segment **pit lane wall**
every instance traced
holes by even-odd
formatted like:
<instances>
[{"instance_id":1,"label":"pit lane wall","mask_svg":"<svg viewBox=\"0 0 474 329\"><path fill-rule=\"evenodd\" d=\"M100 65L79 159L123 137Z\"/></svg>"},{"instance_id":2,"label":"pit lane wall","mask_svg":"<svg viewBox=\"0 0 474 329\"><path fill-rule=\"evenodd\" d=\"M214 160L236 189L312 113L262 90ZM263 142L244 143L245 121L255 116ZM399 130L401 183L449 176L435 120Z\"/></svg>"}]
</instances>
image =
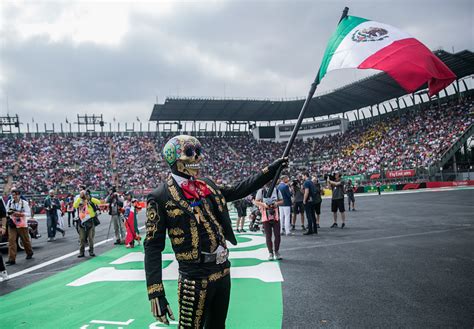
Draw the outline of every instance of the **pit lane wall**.
<instances>
[{"instance_id":1,"label":"pit lane wall","mask_svg":"<svg viewBox=\"0 0 474 329\"><path fill-rule=\"evenodd\" d=\"M430 182L414 183L390 184L384 184L380 186L381 192L392 192L405 190L420 189L438 188L449 187L453 187L474 186L474 180L464 180L460 181L447 181L443 182L439 181ZM358 186L355 193L378 193L376 185L370 185L368 186ZM328 197L332 196L332 191L329 189L324 189L324 196Z\"/></svg>"}]
</instances>

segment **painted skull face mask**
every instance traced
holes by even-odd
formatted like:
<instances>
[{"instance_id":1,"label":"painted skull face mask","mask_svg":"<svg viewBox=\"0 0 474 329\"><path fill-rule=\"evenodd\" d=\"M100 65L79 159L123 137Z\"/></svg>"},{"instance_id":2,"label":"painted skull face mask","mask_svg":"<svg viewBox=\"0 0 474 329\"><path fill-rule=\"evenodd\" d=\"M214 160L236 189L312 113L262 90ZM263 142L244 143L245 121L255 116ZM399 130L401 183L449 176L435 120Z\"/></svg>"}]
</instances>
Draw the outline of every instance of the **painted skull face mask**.
<instances>
[{"instance_id":1,"label":"painted skull face mask","mask_svg":"<svg viewBox=\"0 0 474 329\"><path fill-rule=\"evenodd\" d=\"M186 177L190 176L193 177L197 177L201 168L201 163L204 158L201 143L194 137L187 135L180 135L172 138L166 143L163 149L163 157L174 173Z\"/></svg>"}]
</instances>

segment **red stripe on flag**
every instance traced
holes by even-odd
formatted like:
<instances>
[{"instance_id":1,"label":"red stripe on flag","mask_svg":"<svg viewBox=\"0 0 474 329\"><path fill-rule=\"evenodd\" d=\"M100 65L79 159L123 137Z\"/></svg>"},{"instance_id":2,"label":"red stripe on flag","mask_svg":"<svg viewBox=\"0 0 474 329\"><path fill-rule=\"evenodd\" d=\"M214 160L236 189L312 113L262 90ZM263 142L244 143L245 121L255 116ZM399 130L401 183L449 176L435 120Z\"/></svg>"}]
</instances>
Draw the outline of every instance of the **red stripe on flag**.
<instances>
[{"instance_id":1,"label":"red stripe on flag","mask_svg":"<svg viewBox=\"0 0 474 329\"><path fill-rule=\"evenodd\" d=\"M409 38L396 41L372 55L359 65L358 68L363 69L369 69L369 68L381 70L387 73L405 89L409 93L415 91L425 83L428 82L429 94L431 96L436 94L453 82L456 78L455 74L437 57L424 45L414 38Z\"/></svg>"}]
</instances>

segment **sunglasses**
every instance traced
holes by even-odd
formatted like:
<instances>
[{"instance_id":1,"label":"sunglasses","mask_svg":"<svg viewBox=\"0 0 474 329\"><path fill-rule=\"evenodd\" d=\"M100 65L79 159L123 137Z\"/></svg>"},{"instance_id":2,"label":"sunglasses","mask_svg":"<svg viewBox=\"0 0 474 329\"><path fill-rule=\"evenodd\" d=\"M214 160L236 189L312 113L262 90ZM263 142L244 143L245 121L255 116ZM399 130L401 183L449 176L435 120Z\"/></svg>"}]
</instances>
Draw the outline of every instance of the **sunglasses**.
<instances>
[{"instance_id":1,"label":"sunglasses","mask_svg":"<svg viewBox=\"0 0 474 329\"><path fill-rule=\"evenodd\" d=\"M184 150L184 154L188 157L191 157L195 155L199 156L202 155L203 152L201 146L195 146L189 145L191 146L186 146Z\"/></svg>"}]
</instances>

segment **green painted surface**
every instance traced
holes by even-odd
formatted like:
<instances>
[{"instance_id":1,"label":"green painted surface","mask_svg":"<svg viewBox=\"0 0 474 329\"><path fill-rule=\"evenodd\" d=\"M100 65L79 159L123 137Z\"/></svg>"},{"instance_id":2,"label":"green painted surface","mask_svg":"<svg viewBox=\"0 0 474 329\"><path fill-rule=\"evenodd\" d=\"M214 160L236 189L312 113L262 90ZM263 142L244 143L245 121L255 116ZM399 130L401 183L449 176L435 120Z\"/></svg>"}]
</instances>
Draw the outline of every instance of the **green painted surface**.
<instances>
[{"instance_id":1,"label":"green painted surface","mask_svg":"<svg viewBox=\"0 0 474 329\"><path fill-rule=\"evenodd\" d=\"M151 315L144 281L97 282L79 286L68 286L66 285L101 267L113 267L117 270L143 269L143 262L134 262L117 265L109 264L130 252L143 251L141 246L131 250L120 246L93 259L88 260L76 266L0 298L2 318L2 328L77 328L98 329L121 328L125 329L140 328L162 328ZM232 281L231 301L227 322L227 328L280 328L283 314L281 282L267 283L257 279L233 279ZM167 297L176 315L177 313L177 281L164 281ZM264 261L252 258L232 259L233 267L258 265ZM126 322L133 319L128 325L91 323L92 320ZM261 248L265 245L259 245L235 250L247 251ZM239 242L249 241L244 237L238 237ZM171 252L169 242L164 252ZM163 264L168 265L170 260ZM171 328L177 327L172 324Z\"/></svg>"}]
</instances>

